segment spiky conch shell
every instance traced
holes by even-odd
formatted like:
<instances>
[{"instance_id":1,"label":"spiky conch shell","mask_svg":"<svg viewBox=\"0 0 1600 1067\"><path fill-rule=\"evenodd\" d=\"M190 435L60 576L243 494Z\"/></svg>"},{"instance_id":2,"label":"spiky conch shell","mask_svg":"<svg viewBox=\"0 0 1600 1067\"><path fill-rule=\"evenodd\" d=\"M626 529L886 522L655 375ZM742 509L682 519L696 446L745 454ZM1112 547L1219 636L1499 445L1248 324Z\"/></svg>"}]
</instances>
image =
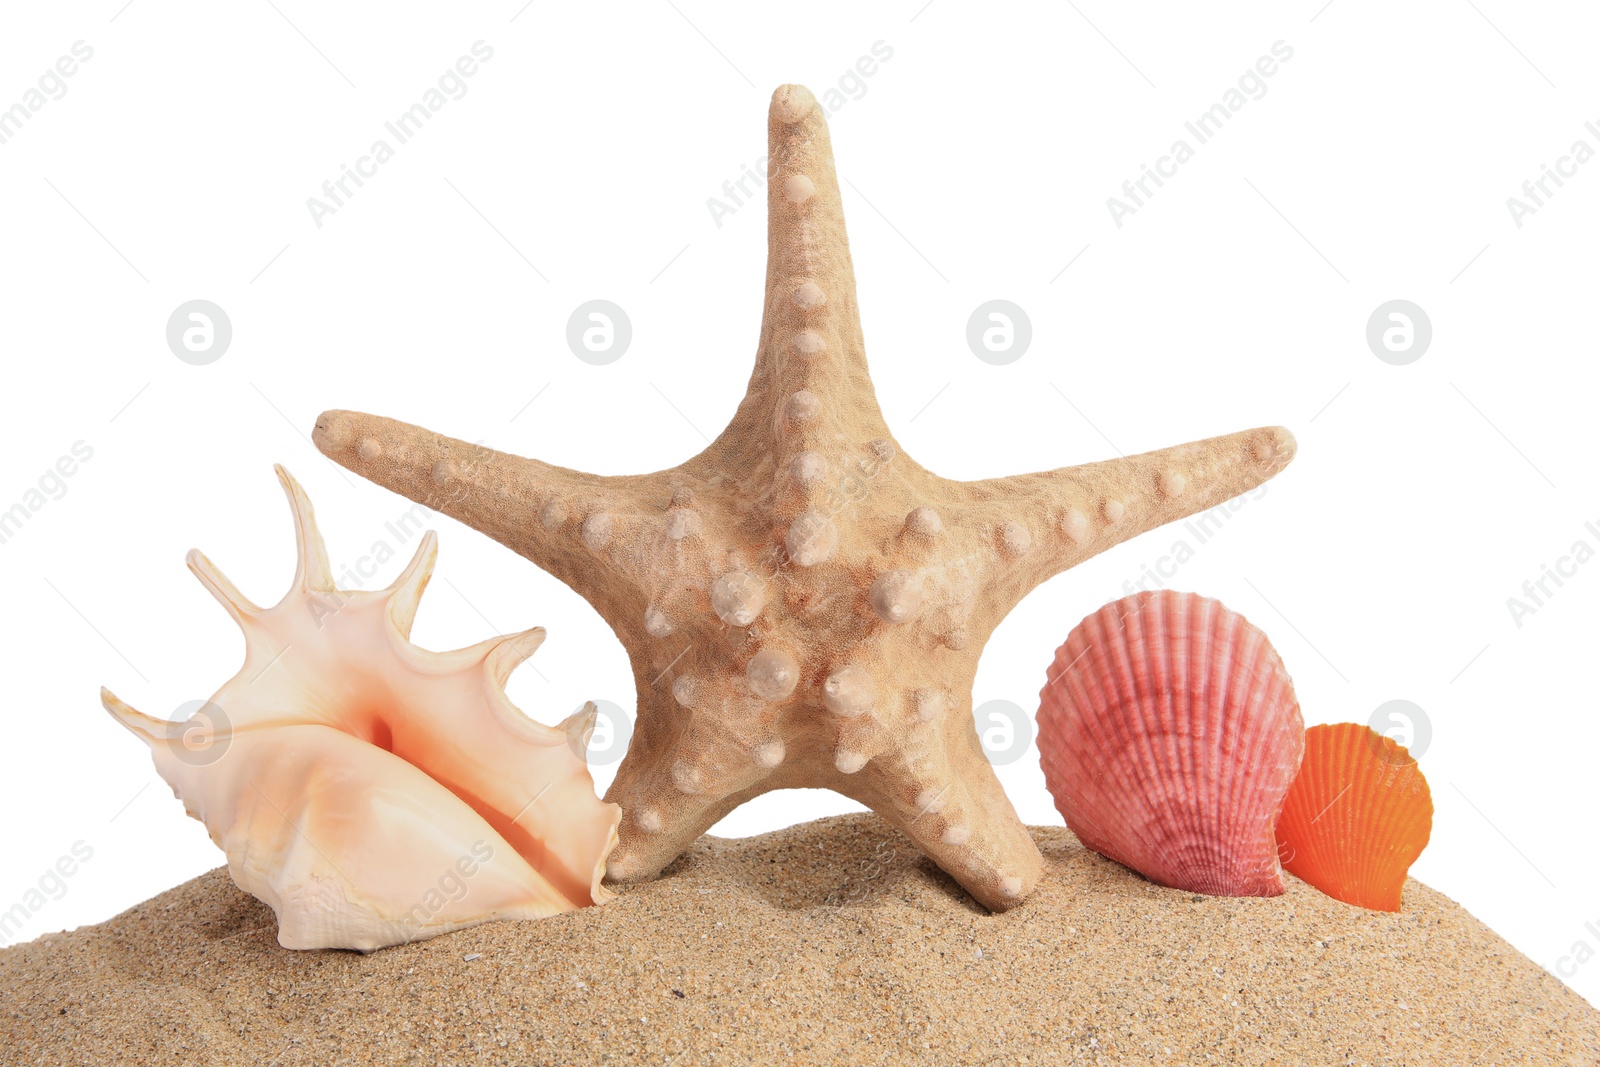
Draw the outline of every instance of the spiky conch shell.
<instances>
[{"instance_id":1,"label":"spiky conch shell","mask_svg":"<svg viewBox=\"0 0 1600 1067\"><path fill-rule=\"evenodd\" d=\"M1046 781L1069 828L1090 848L1166 886L1215 895L1268 897L1284 890L1273 827L1302 755L1304 727L1290 678L1264 633L1214 599L1166 590L1137 594L1109 604L1083 620L1058 650L1040 699L1037 743Z\"/></svg>"},{"instance_id":2,"label":"spiky conch shell","mask_svg":"<svg viewBox=\"0 0 1600 1067\"><path fill-rule=\"evenodd\" d=\"M1291 787L1277 829L1281 860L1288 871L1335 899L1372 910L1398 911L1409 869L1426 846L1431 835L1433 807L1427 781L1406 748L1362 723L1312 726L1307 732L1305 759Z\"/></svg>"},{"instance_id":3,"label":"spiky conch shell","mask_svg":"<svg viewBox=\"0 0 1600 1067\"><path fill-rule=\"evenodd\" d=\"M267 610L250 602L198 550L188 553L188 566L242 628L246 639L245 666L187 721L175 722L145 716L102 689L106 710L151 747L157 770L225 854L234 883L274 909L283 947L372 950L498 919L539 918L602 902L613 894L601 886L607 855L616 841L621 808L598 800L583 755L595 718L592 703L554 729L531 720L509 701L503 687L513 668L543 643L540 627L443 654L422 650L409 641L412 620L436 559L436 536L427 532L409 566L389 588L371 592L337 589L309 501L297 481L277 466L295 521L299 561L291 590Z\"/></svg>"}]
</instances>

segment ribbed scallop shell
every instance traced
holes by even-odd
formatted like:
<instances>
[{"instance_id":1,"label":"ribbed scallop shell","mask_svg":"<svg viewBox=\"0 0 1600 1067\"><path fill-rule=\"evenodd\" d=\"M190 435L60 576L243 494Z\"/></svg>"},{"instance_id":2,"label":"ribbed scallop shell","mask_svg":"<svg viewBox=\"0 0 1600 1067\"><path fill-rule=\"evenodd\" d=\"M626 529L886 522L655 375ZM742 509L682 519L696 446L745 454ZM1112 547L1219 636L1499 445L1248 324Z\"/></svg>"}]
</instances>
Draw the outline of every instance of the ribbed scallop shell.
<instances>
[{"instance_id":1,"label":"ribbed scallop shell","mask_svg":"<svg viewBox=\"0 0 1600 1067\"><path fill-rule=\"evenodd\" d=\"M1038 713L1038 746L1046 781L1068 826L1086 846L1164 885L1213 895L1268 896L1284 891L1273 827L1302 755L1304 728L1290 678L1264 633L1214 599L1166 590L1136 594L1107 605L1081 622L1055 654Z\"/></svg>"},{"instance_id":2,"label":"ribbed scallop shell","mask_svg":"<svg viewBox=\"0 0 1600 1067\"><path fill-rule=\"evenodd\" d=\"M1375 910L1398 911L1407 872L1427 844L1431 833L1433 807L1427 781L1405 748L1361 723L1314 726L1307 731L1305 758L1289 792L1276 832L1285 869L1337 900Z\"/></svg>"}]
</instances>

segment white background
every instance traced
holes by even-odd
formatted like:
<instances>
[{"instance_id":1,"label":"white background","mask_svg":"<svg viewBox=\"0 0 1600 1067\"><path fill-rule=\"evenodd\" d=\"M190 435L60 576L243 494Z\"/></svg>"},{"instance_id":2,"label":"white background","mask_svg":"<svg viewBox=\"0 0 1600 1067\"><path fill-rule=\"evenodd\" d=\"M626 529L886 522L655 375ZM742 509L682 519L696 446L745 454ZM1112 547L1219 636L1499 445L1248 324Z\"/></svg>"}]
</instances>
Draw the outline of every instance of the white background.
<instances>
[{"instance_id":1,"label":"white background","mask_svg":"<svg viewBox=\"0 0 1600 1067\"><path fill-rule=\"evenodd\" d=\"M1221 13L1175 5L932 3L763 5L707 3L344 5L103 0L85 5L8 5L0 20L0 107L12 105L79 39L95 54L0 151L0 309L5 378L0 510L17 502L80 439L94 454L0 551L6 697L0 909L11 906L79 839L94 853L21 936L101 920L222 860L96 698L101 683L155 715L207 696L238 667L241 637L181 563L198 545L255 600L275 601L293 572L290 520L269 465L281 460L308 486L337 565L365 555L411 504L324 461L306 438L321 409L354 407L583 470L622 474L677 464L718 432L743 392L757 339L765 252L764 202L713 222L706 200L764 155L767 99L781 81L825 91L881 40L894 52L831 119L874 378L896 439L926 467L958 479L1030 471L1280 422L1299 437L1300 457L1169 582L1220 598L1268 629L1294 676L1307 722L1357 720L1396 697L1423 707L1433 735L1422 759L1437 807L1432 843L1413 871L1598 1001L1600 962L1563 961L1600 913L1600 855L1592 844L1600 562L1587 564L1519 627L1506 604L1600 519L1594 475L1594 257L1600 161L1585 167L1518 229L1505 202L1600 120L1592 9L1495 1L1240 3ZM414 631L419 644L444 649L538 623L551 637L510 689L532 716L554 723L590 697L634 705L624 650L584 601L488 538L441 517L442 561ZM1012 613L985 650L974 696L1035 707L1047 662L1070 628L1185 537L1176 526L1147 534L1051 581ZM1294 58L1121 229L1105 204L1280 39ZM339 211L315 227L305 204L481 38L494 58ZM626 308L635 336L623 359L600 368L576 360L563 340L568 314L597 296ZM1016 301L1032 318L1033 347L1008 367L978 361L963 337L968 314L991 297ZM221 304L233 322L232 348L209 367L180 363L164 341L172 309L195 297ZM1364 341L1372 309L1395 297L1417 302L1433 320L1432 348L1408 367L1380 363ZM830 793L778 793L736 811L718 832L745 835L854 806ZM1032 753L1001 774L1025 821L1059 824Z\"/></svg>"}]
</instances>

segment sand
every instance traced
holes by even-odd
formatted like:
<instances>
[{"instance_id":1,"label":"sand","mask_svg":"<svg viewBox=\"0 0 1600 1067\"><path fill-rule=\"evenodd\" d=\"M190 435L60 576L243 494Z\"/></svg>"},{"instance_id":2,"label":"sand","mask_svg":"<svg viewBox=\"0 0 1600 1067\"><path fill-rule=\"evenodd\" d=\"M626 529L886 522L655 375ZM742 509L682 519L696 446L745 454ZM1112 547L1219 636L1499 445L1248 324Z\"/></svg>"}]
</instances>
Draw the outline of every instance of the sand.
<instances>
[{"instance_id":1,"label":"sand","mask_svg":"<svg viewBox=\"0 0 1600 1067\"><path fill-rule=\"evenodd\" d=\"M1600 1061L1600 1014L1442 894L1411 882L1400 914L1371 913L1335 902L1297 881L1277 899L1220 899L1163 889L1082 848L1065 828L1035 828L1047 874L1021 908L990 916L876 816L853 814L743 840L703 839L658 881L632 888L611 904L536 922L497 923L374 954L287 951L276 945L272 913L214 870L103 923L0 951L0 1058L4 1063L290 1065L898 1063L971 1064L1594 1064Z\"/></svg>"}]
</instances>

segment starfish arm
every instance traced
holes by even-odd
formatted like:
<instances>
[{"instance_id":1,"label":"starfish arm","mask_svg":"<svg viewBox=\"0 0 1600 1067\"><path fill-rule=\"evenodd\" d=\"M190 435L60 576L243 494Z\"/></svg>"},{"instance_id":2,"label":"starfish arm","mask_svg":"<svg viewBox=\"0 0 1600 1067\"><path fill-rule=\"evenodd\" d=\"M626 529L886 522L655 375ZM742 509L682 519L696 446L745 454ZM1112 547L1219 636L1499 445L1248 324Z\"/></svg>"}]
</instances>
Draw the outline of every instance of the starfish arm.
<instances>
[{"instance_id":1,"label":"starfish arm","mask_svg":"<svg viewBox=\"0 0 1600 1067\"><path fill-rule=\"evenodd\" d=\"M1033 588L1062 571L1151 529L1210 509L1257 486L1281 471L1295 455L1295 440L1286 428L1263 427L1107 461L976 482L958 483L958 496L990 529L997 556L1005 562L993 571L995 623Z\"/></svg>"},{"instance_id":2,"label":"starfish arm","mask_svg":"<svg viewBox=\"0 0 1600 1067\"><path fill-rule=\"evenodd\" d=\"M735 808L772 788L767 781L724 795L685 791L664 780L646 781L654 772L637 760L621 769L607 795L607 802L626 806L617 841L607 859L606 879L612 884L627 884L653 879L695 841Z\"/></svg>"},{"instance_id":3,"label":"starfish arm","mask_svg":"<svg viewBox=\"0 0 1600 1067\"><path fill-rule=\"evenodd\" d=\"M1042 877L1043 859L978 743L968 709L961 724L952 726L970 736L943 747L934 760L920 759L911 751L890 753L871 761L858 788L850 781L833 788L864 803L907 836L922 851L990 911L1004 911L1022 902Z\"/></svg>"},{"instance_id":4,"label":"starfish arm","mask_svg":"<svg viewBox=\"0 0 1600 1067\"><path fill-rule=\"evenodd\" d=\"M701 634L686 638L683 654L658 671L641 672L642 661L635 660L639 712L629 747L605 796L625 810L618 842L608 857L607 876L611 882L626 883L651 879L725 815L753 797L776 788L818 785L808 774L820 758L813 739L790 735L788 745L772 714L734 689L716 686L713 674L721 663L716 638Z\"/></svg>"},{"instance_id":5,"label":"starfish arm","mask_svg":"<svg viewBox=\"0 0 1600 1067\"><path fill-rule=\"evenodd\" d=\"M614 477L588 474L474 445L396 420L363 413L333 410L318 416L312 440L325 455L353 471L428 508L449 515L486 534L546 569L606 613L611 606L639 607L626 593L634 584L596 566L602 559L625 572L630 561L616 551L641 532L631 527L664 521L648 512L664 513L669 491L659 489L657 475Z\"/></svg>"},{"instance_id":6,"label":"starfish arm","mask_svg":"<svg viewBox=\"0 0 1600 1067\"><path fill-rule=\"evenodd\" d=\"M746 397L716 446L752 460L766 459L772 445L807 448L844 434L861 441L889 437L869 374L841 194L824 110L804 86L784 85L774 93L769 109L768 242L764 311L759 346Z\"/></svg>"}]
</instances>

